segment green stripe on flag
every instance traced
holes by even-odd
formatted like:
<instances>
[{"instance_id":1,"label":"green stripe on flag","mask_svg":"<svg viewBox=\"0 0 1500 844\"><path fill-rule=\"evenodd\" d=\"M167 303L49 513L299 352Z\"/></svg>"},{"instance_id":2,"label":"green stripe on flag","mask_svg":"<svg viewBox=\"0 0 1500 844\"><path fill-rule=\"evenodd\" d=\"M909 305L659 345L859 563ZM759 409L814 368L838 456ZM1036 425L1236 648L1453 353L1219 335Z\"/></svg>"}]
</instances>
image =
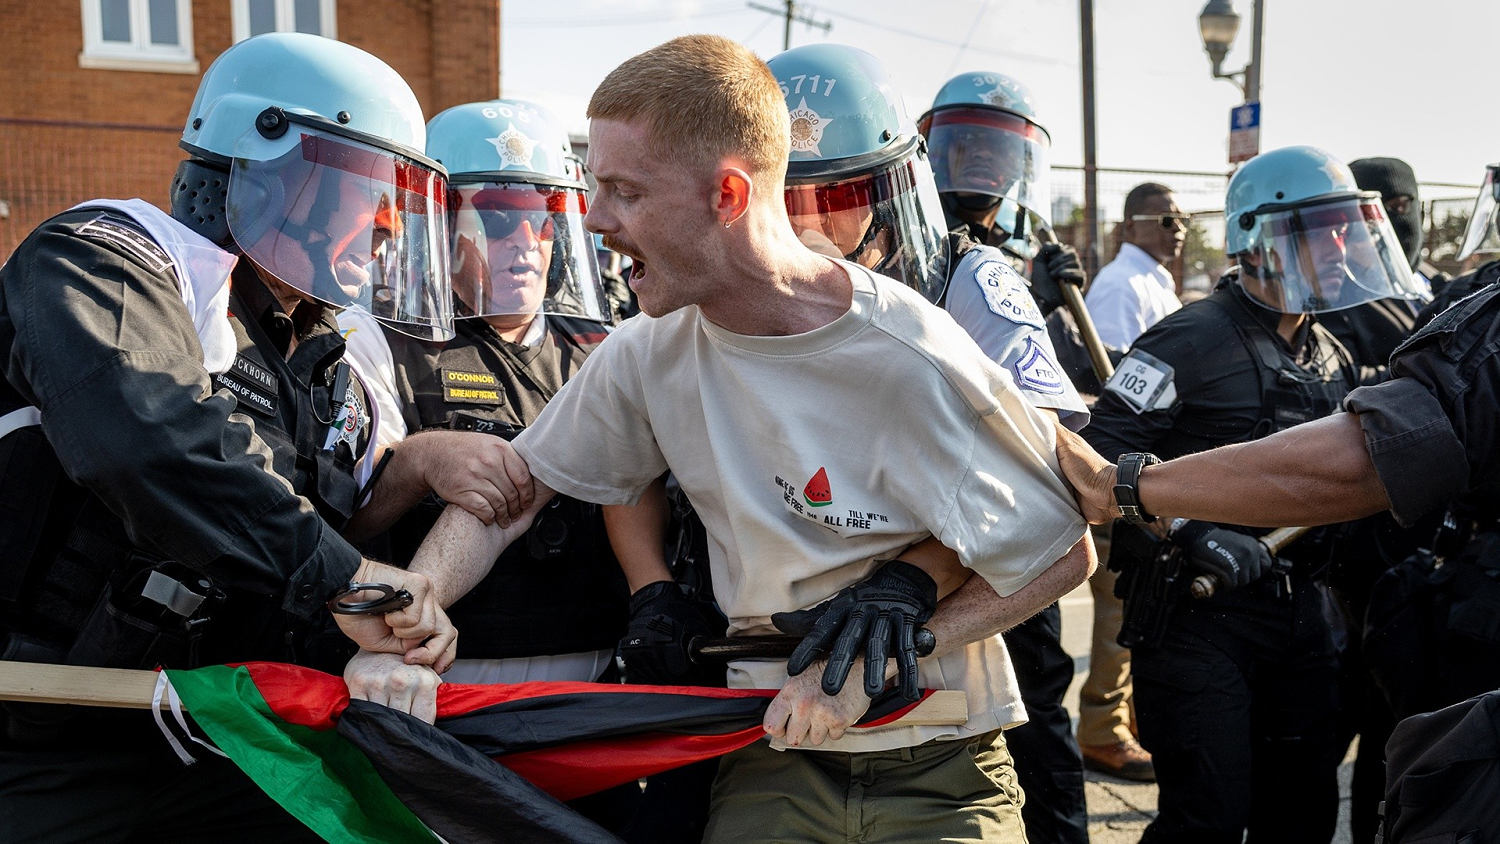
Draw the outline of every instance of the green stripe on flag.
<instances>
[{"instance_id":1,"label":"green stripe on flag","mask_svg":"<svg viewBox=\"0 0 1500 844\"><path fill-rule=\"evenodd\" d=\"M331 843L439 841L394 795L363 753L332 730L316 730L280 719L271 711L246 667L212 666L189 671L168 671L169 678L196 723L257 785L286 810Z\"/></svg>"}]
</instances>

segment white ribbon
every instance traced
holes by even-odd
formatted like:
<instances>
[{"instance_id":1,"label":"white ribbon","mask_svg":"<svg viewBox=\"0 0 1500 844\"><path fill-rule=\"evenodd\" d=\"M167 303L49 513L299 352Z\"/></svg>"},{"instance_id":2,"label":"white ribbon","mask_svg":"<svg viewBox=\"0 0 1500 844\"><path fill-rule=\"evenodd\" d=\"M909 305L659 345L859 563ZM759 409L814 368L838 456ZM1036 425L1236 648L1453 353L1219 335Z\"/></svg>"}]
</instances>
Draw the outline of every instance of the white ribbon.
<instances>
[{"instance_id":1,"label":"white ribbon","mask_svg":"<svg viewBox=\"0 0 1500 844\"><path fill-rule=\"evenodd\" d=\"M183 745L167 724L162 714L162 702L165 695L174 718L184 735L192 741L221 757L228 758L227 754L205 741L193 735L184 715L179 697L169 680L166 671L158 671L152 699L152 715L158 727L180 760L186 765L194 765L197 760Z\"/></svg>"}]
</instances>

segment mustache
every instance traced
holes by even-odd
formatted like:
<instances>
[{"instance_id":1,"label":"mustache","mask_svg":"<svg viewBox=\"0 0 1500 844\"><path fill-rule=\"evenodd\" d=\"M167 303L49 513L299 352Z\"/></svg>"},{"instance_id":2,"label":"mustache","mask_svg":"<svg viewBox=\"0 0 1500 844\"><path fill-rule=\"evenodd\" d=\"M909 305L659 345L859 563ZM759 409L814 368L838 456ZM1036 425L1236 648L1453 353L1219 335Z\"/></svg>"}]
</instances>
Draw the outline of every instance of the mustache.
<instances>
[{"instance_id":1,"label":"mustache","mask_svg":"<svg viewBox=\"0 0 1500 844\"><path fill-rule=\"evenodd\" d=\"M625 254L633 254L635 250L623 241L610 235L604 235L601 239L601 244L609 250Z\"/></svg>"}]
</instances>

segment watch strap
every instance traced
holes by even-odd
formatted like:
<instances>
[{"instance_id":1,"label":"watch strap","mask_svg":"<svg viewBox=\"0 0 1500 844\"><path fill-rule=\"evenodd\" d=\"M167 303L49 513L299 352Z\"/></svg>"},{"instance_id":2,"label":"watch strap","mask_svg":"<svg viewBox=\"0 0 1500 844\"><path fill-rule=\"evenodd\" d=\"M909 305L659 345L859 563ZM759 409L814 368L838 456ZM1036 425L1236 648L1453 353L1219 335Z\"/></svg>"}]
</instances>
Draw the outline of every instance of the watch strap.
<instances>
[{"instance_id":1,"label":"watch strap","mask_svg":"<svg viewBox=\"0 0 1500 844\"><path fill-rule=\"evenodd\" d=\"M1141 472L1147 466L1160 464L1161 460L1152 454L1135 452L1122 455L1118 461L1116 482L1114 489L1115 499L1121 511L1122 519L1128 523L1140 525L1156 522L1156 517L1146 512L1140 501L1138 485Z\"/></svg>"}]
</instances>

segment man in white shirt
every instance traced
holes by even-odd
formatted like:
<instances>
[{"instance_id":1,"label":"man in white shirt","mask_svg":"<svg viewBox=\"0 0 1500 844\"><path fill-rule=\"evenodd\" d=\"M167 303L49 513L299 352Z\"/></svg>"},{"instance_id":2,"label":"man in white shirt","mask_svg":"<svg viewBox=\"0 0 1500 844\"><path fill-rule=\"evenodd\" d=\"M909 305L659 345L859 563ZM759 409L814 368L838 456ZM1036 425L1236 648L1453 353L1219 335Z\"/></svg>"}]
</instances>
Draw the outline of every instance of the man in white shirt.
<instances>
[{"instance_id":1,"label":"man in white shirt","mask_svg":"<svg viewBox=\"0 0 1500 844\"><path fill-rule=\"evenodd\" d=\"M1175 261L1182 251L1189 219L1178 206L1169 187L1156 183L1144 183L1132 189L1126 197L1121 227L1122 245L1115 259L1099 270L1084 299L1103 342L1118 349L1126 349L1143 332L1162 318L1180 308L1173 278L1165 265Z\"/></svg>"},{"instance_id":2,"label":"man in white shirt","mask_svg":"<svg viewBox=\"0 0 1500 844\"><path fill-rule=\"evenodd\" d=\"M821 664L789 679L782 661L732 663L730 686L779 689L764 724L780 754L756 745L726 757L715 791L708 840L1021 840L1016 790L998 731L1024 717L995 634L1052 602L1085 579L1094 562L1083 523L1057 473L1051 425L949 317L900 283L806 249L787 221L782 186L793 129L775 76L744 47L716 36L687 36L630 59L606 77L590 103L590 167L598 184L586 221L607 246L632 258L631 284L645 313L614 332L513 445L531 467L537 492L532 514L556 491L603 504L632 504L669 467L706 525L715 593L735 635L771 632L770 614L813 607L878 570L914 543L936 536L973 574L940 602L928 623L939 647L920 663L920 686L965 690L971 719L963 727L896 727L844 732L870 705L863 683L849 682L835 696L823 693ZM431 573L445 601L461 595L523 526L490 527L451 507L437 523L411 568Z\"/></svg>"}]
</instances>

